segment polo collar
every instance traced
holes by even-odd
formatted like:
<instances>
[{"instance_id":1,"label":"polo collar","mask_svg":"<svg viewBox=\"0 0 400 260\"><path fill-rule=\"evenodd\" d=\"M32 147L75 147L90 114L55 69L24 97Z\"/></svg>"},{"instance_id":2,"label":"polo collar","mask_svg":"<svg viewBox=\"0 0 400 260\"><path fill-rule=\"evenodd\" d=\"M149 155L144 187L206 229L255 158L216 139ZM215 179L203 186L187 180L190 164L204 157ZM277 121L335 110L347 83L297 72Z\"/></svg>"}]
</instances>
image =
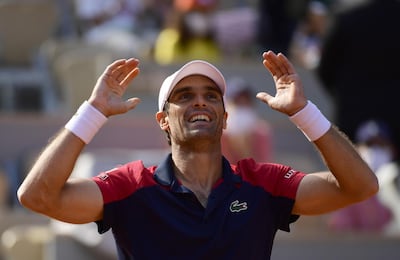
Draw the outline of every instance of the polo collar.
<instances>
[{"instance_id":1,"label":"polo collar","mask_svg":"<svg viewBox=\"0 0 400 260\"><path fill-rule=\"evenodd\" d=\"M179 183L174 174L173 167L172 154L170 153L164 160L164 161L160 163L154 173L154 178L160 185L164 186L168 186L172 191L179 192L183 192L182 187ZM225 184L233 183L231 185L240 184L242 181L241 177L233 173L233 171L229 162L224 156L222 161L223 173L223 180Z\"/></svg>"}]
</instances>

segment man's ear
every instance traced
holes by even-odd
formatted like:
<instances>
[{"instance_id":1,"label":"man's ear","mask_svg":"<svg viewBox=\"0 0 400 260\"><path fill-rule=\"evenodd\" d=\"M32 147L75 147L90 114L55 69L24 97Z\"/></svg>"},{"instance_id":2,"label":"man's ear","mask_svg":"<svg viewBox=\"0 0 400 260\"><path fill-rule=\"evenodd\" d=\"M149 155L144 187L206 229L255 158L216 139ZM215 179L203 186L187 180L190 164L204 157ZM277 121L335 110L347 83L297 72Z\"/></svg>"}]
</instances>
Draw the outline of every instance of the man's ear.
<instances>
[{"instance_id":1,"label":"man's ear","mask_svg":"<svg viewBox=\"0 0 400 260\"><path fill-rule=\"evenodd\" d=\"M155 116L156 116L156 119L159 124L160 128L165 131L169 130L168 129L168 119L166 113L163 111L159 112L157 112Z\"/></svg>"},{"instance_id":2,"label":"man's ear","mask_svg":"<svg viewBox=\"0 0 400 260\"><path fill-rule=\"evenodd\" d=\"M227 128L227 124L228 112L225 111L224 116L223 125L223 129L226 129Z\"/></svg>"}]
</instances>

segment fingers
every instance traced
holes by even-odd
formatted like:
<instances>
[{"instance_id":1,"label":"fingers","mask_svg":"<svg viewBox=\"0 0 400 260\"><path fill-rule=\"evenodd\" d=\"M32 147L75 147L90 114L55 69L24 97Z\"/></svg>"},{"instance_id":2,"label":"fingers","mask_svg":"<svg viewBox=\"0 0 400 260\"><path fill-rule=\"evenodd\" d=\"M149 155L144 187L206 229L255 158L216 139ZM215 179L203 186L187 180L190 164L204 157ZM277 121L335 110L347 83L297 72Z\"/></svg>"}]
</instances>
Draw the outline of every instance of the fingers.
<instances>
[{"instance_id":1,"label":"fingers","mask_svg":"<svg viewBox=\"0 0 400 260\"><path fill-rule=\"evenodd\" d=\"M123 87L126 87L132 80L134 78L138 75L140 71L139 68L136 68L132 70L128 72L128 73L125 77L120 83Z\"/></svg>"},{"instance_id":2,"label":"fingers","mask_svg":"<svg viewBox=\"0 0 400 260\"><path fill-rule=\"evenodd\" d=\"M118 68L119 68L126 63L126 60L124 59L120 59L115 61L109 65L107 67L105 71L104 70L104 75L115 80L116 80L117 75L115 74L118 72Z\"/></svg>"},{"instance_id":3,"label":"fingers","mask_svg":"<svg viewBox=\"0 0 400 260\"><path fill-rule=\"evenodd\" d=\"M280 53L277 56L281 63L285 69L285 70L288 75L295 74L296 74L296 72L293 66L286 56L284 54Z\"/></svg>"},{"instance_id":4,"label":"fingers","mask_svg":"<svg viewBox=\"0 0 400 260\"><path fill-rule=\"evenodd\" d=\"M130 58L132 59L128 59L125 64L121 65L116 69L116 73L120 73L119 74L116 79L120 82L124 81L127 77L133 75L131 74L137 75L137 67L139 63L140 62L136 59Z\"/></svg>"},{"instance_id":5,"label":"fingers","mask_svg":"<svg viewBox=\"0 0 400 260\"><path fill-rule=\"evenodd\" d=\"M120 86L124 87L129 84L129 83L139 72L138 66L139 62L139 60L132 58L127 60L123 59L117 60L108 66L105 71L103 75L103 76L108 84L113 87L114 86Z\"/></svg>"},{"instance_id":6,"label":"fingers","mask_svg":"<svg viewBox=\"0 0 400 260\"><path fill-rule=\"evenodd\" d=\"M270 71L271 75L275 78L275 77L279 78L283 73L277 63L278 60L277 59L276 55L272 51L268 51L268 52L263 53L263 59L264 57L263 63L266 68Z\"/></svg>"},{"instance_id":7,"label":"fingers","mask_svg":"<svg viewBox=\"0 0 400 260\"><path fill-rule=\"evenodd\" d=\"M265 92L259 92L258 94L257 92L256 98L267 104L269 104L269 102L273 97L269 94Z\"/></svg>"},{"instance_id":8,"label":"fingers","mask_svg":"<svg viewBox=\"0 0 400 260\"><path fill-rule=\"evenodd\" d=\"M280 53L276 55L273 51L263 52L263 62L264 66L268 69L275 80L285 75L295 74L295 70L294 68L287 58L281 53Z\"/></svg>"},{"instance_id":9,"label":"fingers","mask_svg":"<svg viewBox=\"0 0 400 260\"><path fill-rule=\"evenodd\" d=\"M128 99L125 103L127 107L127 111L128 111L135 108L141 101L139 98L133 97L135 98L132 98Z\"/></svg>"}]
</instances>

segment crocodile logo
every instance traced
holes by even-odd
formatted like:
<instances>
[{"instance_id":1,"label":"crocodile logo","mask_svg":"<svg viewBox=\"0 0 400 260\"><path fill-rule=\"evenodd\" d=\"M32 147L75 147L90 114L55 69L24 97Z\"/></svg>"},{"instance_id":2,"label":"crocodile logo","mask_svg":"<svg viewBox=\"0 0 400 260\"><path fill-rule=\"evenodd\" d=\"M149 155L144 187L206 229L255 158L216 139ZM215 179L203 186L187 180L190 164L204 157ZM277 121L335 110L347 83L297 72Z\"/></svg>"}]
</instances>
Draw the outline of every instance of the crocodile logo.
<instances>
[{"instance_id":1,"label":"crocodile logo","mask_svg":"<svg viewBox=\"0 0 400 260\"><path fill-rule=\"evenodd\" d=\"M247 208L247 202L241 202L240 204L238 200L236 200L234 201L230 204L230 211L233 212L239 212L245 210L247 210L248 206Z\"/></svg>"}]
</instances>

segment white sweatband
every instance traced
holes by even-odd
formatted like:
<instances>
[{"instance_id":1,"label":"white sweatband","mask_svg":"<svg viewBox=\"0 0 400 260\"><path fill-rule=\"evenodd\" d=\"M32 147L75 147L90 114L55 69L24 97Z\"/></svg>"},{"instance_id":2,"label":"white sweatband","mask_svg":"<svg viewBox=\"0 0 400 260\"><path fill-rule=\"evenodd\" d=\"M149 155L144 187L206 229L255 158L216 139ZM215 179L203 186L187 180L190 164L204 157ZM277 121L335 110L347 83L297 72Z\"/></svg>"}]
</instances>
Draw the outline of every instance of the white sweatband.
<instances>
[{"instance_id":1,"label":"white sweatband","mask_svg":"<svg viewBox=\"0 0 400 260\"><path fill-rule=\"evenodd\" d=\"M295 114L289 117L292 122L302 131L309 141L314 141L318 139L328 131L331 127L331 123L311 101L308 101L307 105L301 110Z\"/></svg>"},{"instance_id":2,"label":"white sweatband","mask_svg":"<svg viewBox=\"0 0 400 260\"><path fill-rule=\"evenodd\" d=\"M69 120L65 126L65 128L69 130L87 144L89 143L98 131L107 121L107 117L86 101L78 108L78 109L74 116Z\"/></svg>"}]
</instances>

